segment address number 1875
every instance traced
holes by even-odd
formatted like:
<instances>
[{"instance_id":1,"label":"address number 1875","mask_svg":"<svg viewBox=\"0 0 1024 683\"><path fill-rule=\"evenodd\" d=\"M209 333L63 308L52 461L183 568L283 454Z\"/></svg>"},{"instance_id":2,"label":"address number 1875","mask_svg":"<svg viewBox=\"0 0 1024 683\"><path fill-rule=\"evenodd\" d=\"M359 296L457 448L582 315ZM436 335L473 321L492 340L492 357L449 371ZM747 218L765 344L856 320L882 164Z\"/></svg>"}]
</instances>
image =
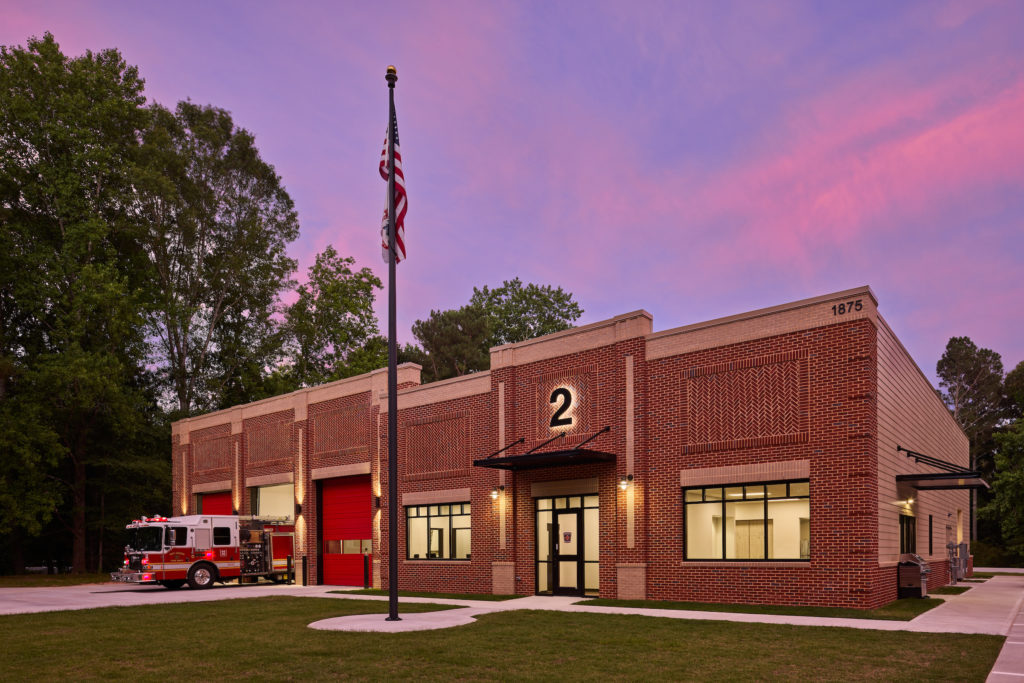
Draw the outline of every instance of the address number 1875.
<instances>
[{"instance_id":1,"label":"address number 1875","mask_svg":"<svg viewBox=\"0 0 1024 683\"><path fill-rule=\"evenodd\" d=\"M835 316L844 315L856 311L861 311L863 307L862 300L858 299L847 302L837 304L832 306L833 315Z\"/></svg>"}]
</instances>

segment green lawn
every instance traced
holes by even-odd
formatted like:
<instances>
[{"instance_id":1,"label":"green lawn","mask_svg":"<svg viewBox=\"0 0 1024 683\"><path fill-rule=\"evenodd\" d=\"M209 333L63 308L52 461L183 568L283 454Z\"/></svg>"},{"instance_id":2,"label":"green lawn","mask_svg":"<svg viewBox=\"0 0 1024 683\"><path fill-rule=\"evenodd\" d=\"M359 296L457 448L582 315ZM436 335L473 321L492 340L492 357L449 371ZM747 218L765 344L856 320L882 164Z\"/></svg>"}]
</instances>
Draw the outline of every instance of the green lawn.
<instances>
[{"instance_id":1,"label":"green lawn","mask_svg":"<svg viewBox=\"0 0 1024 683\"><path fill-rule=\"evenodd\" d=\"M1020 572L974 572L971 578L987 579L996 576L1024 576L1024 573Z\"/></svg>"},{"instance_id":2,"label":"green lawn","mask_svg":"<svg viewBox=\"0 0 1024 683\"><path fill-rule=\"evenodd\" d=\"M467 600L500 601L525 597L518 595L469 594L459 593L442 593L400 590L398 593L400 597L416 597L440 599ZM389 591L380 589L356 589L352 590L344 590L330 591L330 593L384 596L389 596Z\"/></svg>"},{"instance_id":3,"label":"green lawn","mask_svg":"<svg viewBox=\"0 0 1024 683\"><path fill-rule=\"evenodd\" d=\"M846 608L777 605L760 605L642 600L590 599L576 604L584 605L697 611L827 617L892 620L909 620L941 604L944 600L931 598L898 600L876 609L865 610Z\"/></svg>"},{"instance_id":4,"label":"green lawn","mask_svg":"<svg viewBox=\"0 0 1024 683\"><path fill-rule=\"evenodd\" d=\"M59 574L51 575L41 574L7 575L0 576L0 588L23 587L65 586L98 583L110 583L110 574L105 572L100 574Z\"/></svg>"},{"instance_id":5,"label":"green lawn","mask_svg":"<svg viewBox=\"0 0 1024 683\"><path fill-rule=\"evenodd\" d=\"M870 681L985 680L1003 642L1003 637L954 634L935 634L647 618L639 616L530 611L483 614L475 624L451 629L393 634L313 631L306 624L319 619L357 613L384 613L387 603L326 598L267 597L202 603L100 609L0 617L0 678L7 680L138 680L142 681L239 679L304 680L309 679L530 680L823 680ZM427 605L402 605L402 612L430 610Z\"/></svg>"},{"instance_id":6,"label":"green lawn","mask_svg":"<svg viewBox=\"0 0 1024 683\"><path fill-rule=\"evenodd\" d=\"M953 586L947 585L928 590L929 595L956 595L961 594L971 589L971 586Z\"/></svg>"}]
</instances>

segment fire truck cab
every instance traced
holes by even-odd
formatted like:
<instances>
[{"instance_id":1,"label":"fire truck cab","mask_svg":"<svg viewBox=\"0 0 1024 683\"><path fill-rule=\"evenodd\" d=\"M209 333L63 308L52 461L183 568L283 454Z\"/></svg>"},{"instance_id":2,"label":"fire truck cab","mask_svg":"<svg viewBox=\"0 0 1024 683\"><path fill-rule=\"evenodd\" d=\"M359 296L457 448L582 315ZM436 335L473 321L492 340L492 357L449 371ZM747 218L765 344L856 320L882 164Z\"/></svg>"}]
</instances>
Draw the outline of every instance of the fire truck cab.
<instances>
[{"instance_id":1,"label":"fire truck cab","mask_svg":"<svg viewBox=\"0 0 1024 683\"><path fill-rule=\"evenodd\" d=\"M192 589L210 588L215 582L237 579L241 582L255 582L262 576L275 582L294 581L292 561L294 541L294 527L292 521L284 518L246 517L231 515L189 515L177 517L143 517L128 524L129 542L125 549L124 563L119 571L111 573L111 580L129 583L162 585L171 589L181 588L187 582Z\"/></svg>"}]
</instances>

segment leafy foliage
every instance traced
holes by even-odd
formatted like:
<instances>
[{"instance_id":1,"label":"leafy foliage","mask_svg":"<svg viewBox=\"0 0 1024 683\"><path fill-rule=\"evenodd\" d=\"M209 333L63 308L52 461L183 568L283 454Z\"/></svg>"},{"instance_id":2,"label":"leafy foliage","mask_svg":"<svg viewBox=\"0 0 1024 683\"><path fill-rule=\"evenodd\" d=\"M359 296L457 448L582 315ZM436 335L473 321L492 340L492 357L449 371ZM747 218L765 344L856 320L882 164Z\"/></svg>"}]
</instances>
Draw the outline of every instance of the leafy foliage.
<instances>
[{"instance_id":1,"label":"leafy foliage","mask_svg":"<svg viewBox=\"0 0 1024 683\"><path fill-rule=\"evenodd\" d=\"M998 521L1005 546L1020 557L1024 557L1024 420L1018 420L1006 430L994 436L997 447L995 455L995 473L992 484L993 501L980 511L983 516Z\"/></svg>"},{"instance_id":2,"label":"leafy foliage","mask_svg":"<svg viewBox=\"0 0 1024 683\"><path fill-rule=\"evenodd\" d=\"M1024 418L1024 361L1022 361L1011 371L1006 376L1004 380L1004 391L1007 401L1007 412L1010 417L1018 420Z\"/></svg>"},{"instance_id":3,"label":"leafy foliage","mask_svg":"<svg viewBox=\"0 0 1024 683\"><path fill-rule=\"evenodd\" d=\"M298 386L309 386L375 369L387 362L387 341L382 344L374 311L375 291L382 288L381 282L369 268L354 270L355 258L339 256L333 246L329 246L316 257L314 265L310 268L308 282L298 287L298 299L286 309L286 330L289 340L292 371Z\"/></svg>"},{"instance_id":4,"label":"leafy foliage","mask_svg":"<svg viewBox=\"0 0 1024 683\"><path fill-rule=\"evenodd\" d=\"M970 440L972 463L985 451L993 429L1003 415L1004 407L1002 395L1003 369L1000 355L990 349L980 348L968 337L954 337L949 340L945 352L937 364L936 372L939 378L940 395Z\"/></svg>"},{"instance_id":5,"label":"leafy foliage","mask_svg":"<svg viewBox=\"0 0 1024 683\"><path fill-rule=\"evenodd\" d=\"M489 365L490 318L482 307L470 304L458 309L442 311L432 310L427 320L417 320L412 327L412 332L422 346L425 356L422 363L424 367L423 382L429 382L449 378L487 369Z\"/></svg>"},{"instance_id":6,"label":"leafy foliage","mask_svg":"<svg viewBox=\"0 0 1024 683\"><path fill-rule=\"evenodd\" d=\"M422 346L422 350L414 348L405 350L405 357L424 366L423 381L427 382L461 375L489 368L490 347L522 341L566 329L582 315L582 309L572 299L572 294L547 285L523 284L519 278L504 281L501 287L492 289L488 287L475 288L469 304L458 309L432 312L426 320L418 320L413 326L413 333Z\"/></svg>"},{"instance_id":7,"label":"leafy foliage","mask_svg":"<svg viewBox=\"0 0 1024 683\"><path fill-rule=\"evenodd\" d=\"M173 396L178 415L188 415L196 410L221 407L245 395L245 390L274 358L280 345L273 335L279 294L288 287L296 262L286 255L286 245L298 236L298 221L294 206L272 166L261 159L250 132L235 126L228 111L181 101L173 113L158 105L149 107L150 121L144 132L135 208L145 231L145 248L157 281L151 326L160 343L151 360L160 370L160 377Z\"/></svg>"},{"instance_id":8,"label":"leafy foliage","mask_svg":"<svg viewBox=\"0 0 1024 683\"><path fill-rule=\"evenodd\" d=\"M572 294L566 292L560 287L554 288L549 285L523 284L519 278L503 281L502 286L494 289L485 286L480 289L475 288L469 304L482 308L487 314L491 335L488 344L494 346L519 342L566 329L583 314L577 303L572 300Z\"/></svg>"},{"instance_id":9,"label":"leafy foliage","mask_svg":"<svg viewBox=\"0 0 1024 683\"><path fill-rule=\"evenodd\" d=\"M144 330L147 276L141 264L137 224L128 213L137 141L145 120L141 78L113 49L72 59L65 57L51 35L28 41L27 48L0 48L0 204L4 225L0 317L0 414L17 422L5 422L1 470L20 498L15 505L6 499L3 527L17 539L54 519L70 533L73 543L72 561L78 571L86 569L87 506L104 479L93 480L99 458L110 443L132 436L142 427ZM126 462L140 454L129 452L121 455Z\"/></svg>"}]
</instances>

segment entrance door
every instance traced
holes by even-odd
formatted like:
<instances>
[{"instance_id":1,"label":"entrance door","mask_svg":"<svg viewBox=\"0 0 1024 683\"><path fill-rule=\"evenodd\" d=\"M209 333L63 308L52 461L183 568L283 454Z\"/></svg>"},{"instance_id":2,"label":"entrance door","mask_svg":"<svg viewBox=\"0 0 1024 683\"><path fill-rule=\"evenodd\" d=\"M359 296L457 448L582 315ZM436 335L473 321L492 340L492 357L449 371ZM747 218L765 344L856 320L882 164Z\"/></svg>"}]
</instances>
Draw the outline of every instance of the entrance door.
<instances>
[{"instance_id":1,"label":"entrance door","mask_svg":"<svg viewBox=\"0 0 1024 683\"><path fill-rule=\"evenodd\" d=\"M571 595L583 594L580 589L583 584L583 566L581 552L582 545L580 520L582 513L581 509L557 511L555 515L557 532L554 539L554 563L556 567L554 587L554 594Z\"/></svg>"},{"instance_id":2,"label":"entrance door","mask_svg":"<svg viewBox=\"0 0 1024 683\"><path fill-rule=\"evenodd\" d=\"M599 591L599 512L597 495L536 499L536 521L537 557L536 590L537 594L562 595L596 595Z\"/></svg>"}]
</instances>

